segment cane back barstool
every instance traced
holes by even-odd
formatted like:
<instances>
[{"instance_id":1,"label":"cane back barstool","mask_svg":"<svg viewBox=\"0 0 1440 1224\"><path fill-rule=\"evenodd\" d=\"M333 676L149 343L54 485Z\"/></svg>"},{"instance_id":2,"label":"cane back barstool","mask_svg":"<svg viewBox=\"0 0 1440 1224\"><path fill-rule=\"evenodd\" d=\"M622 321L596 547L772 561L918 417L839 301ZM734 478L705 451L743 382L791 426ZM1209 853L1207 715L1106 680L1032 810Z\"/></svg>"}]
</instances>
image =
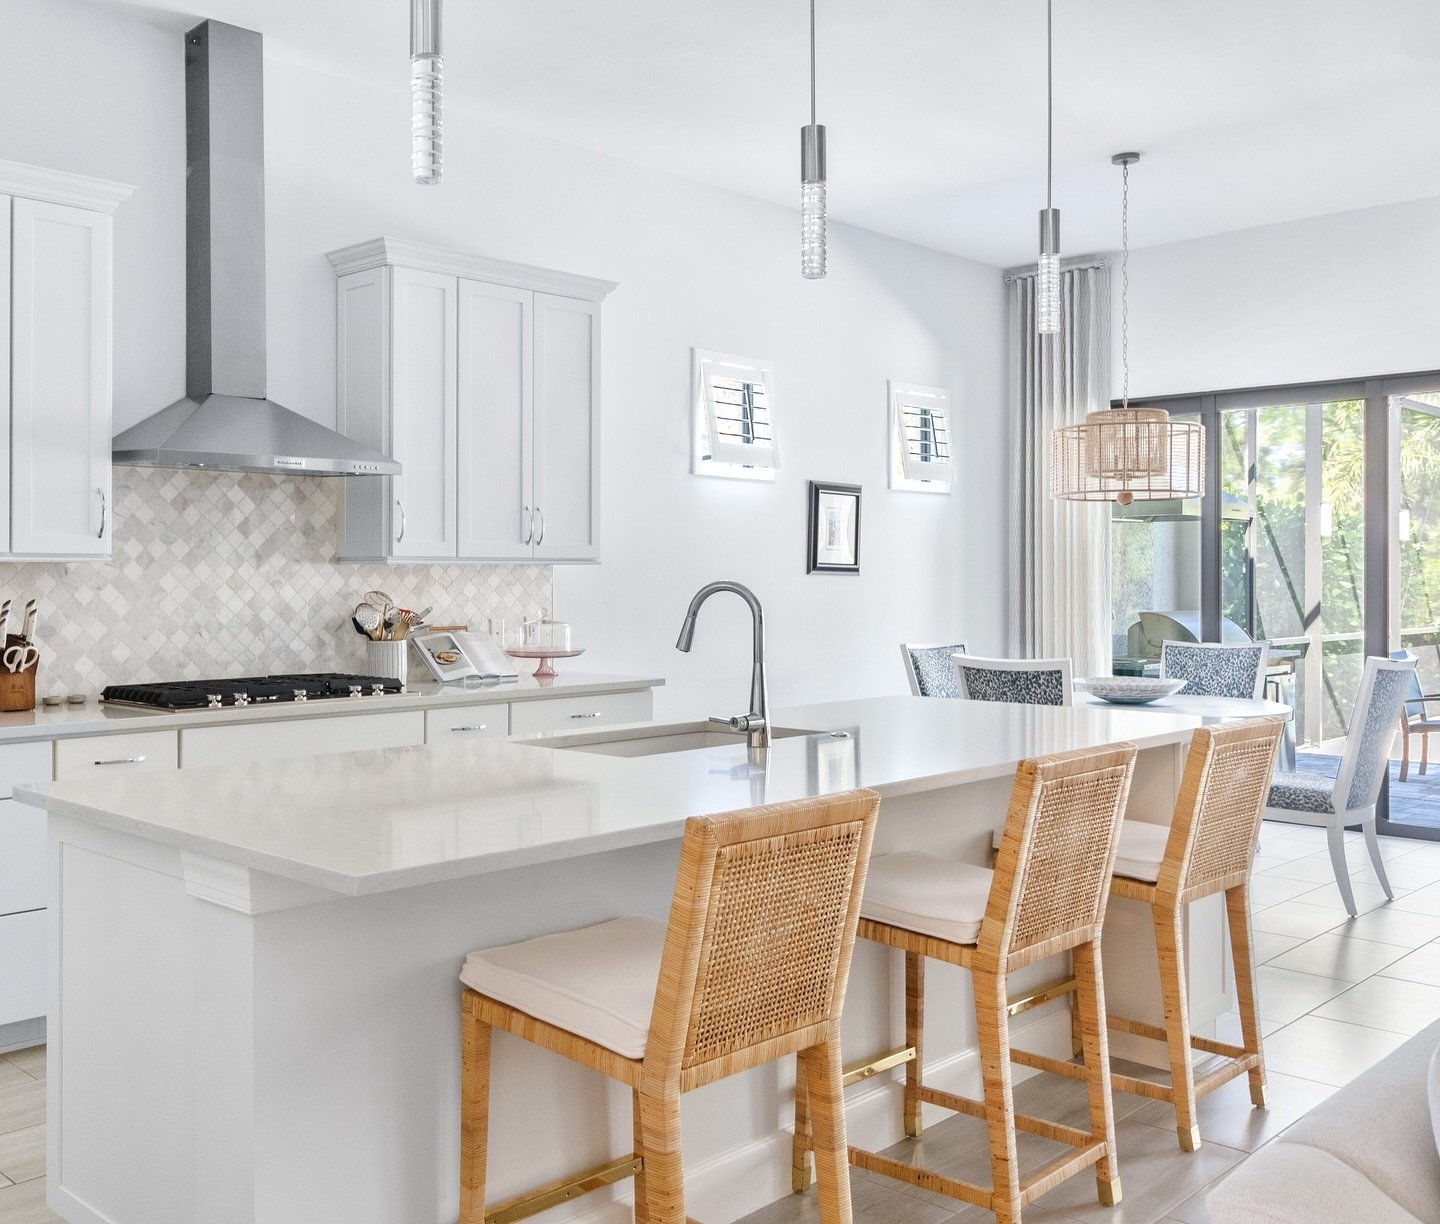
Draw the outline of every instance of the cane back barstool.
<instances>
[{"instance_id":1,"label":"cane back barstool","mask_svg":"<svg viewBox=\"0 0 1440 1224\"><path fill-rule=\"evenodd\" d=\"M1022 761L1017 769L995 869L914 853L885 854L872 861L858 935L905 952L906 1047L845 1071L848 1084L902 1063L906 1066L903 1113L906 1135L920 1135L922 1102L986 1121L993 1185L985 1187L851 1147L851 1163L992 1210L1000 1224L1019 1224L1022 1207L1076 1173L1095 1165L1099 1201L1110 1206L1121 1200L1115 1148L1099 941L1118 835L1137 755L1133 744L1114 745ZM1015 1113L1010 1069L1009 1018L1048 999L1039 995L1012 1003L1006 993L1009 972L1068 950L1072 954L1087 1072L1090 1131ZM984 1100L964 1098L923 1084L924 960L927 956L969 969L973 983ZM809 1183L806 1155L823 1096L808 1077L798 1084L793 1182L797 1191ZM1016 1150L1016 1128L1070 1145L1075 1149L1021 1179Z\"/></svg>"},{"instance_id":2,"label":"cane back barstool","mask_svg":"<svg viewBox=\"0 0 1440 1224\"><path fill-rule=\"evenodd\" d=\"M1258 1020L1249 905L1249 877L1276 751L1285 720L1267 717L1198 729L1193 736L1170 825L1128 820L1122 824L1111 893L1150 905L1156 942L1165 1027L1111 1014L1109 1029L1166 1042L1171 1074L1170 1085L1112 1072L1113 1088L1173 1104L1180 1148L1194 1152L1201 1144L1197 1115L1198 1099L1246 1073L1253 1105L1261 1108L1266 1100L1264 1059ZM1242 1038L1240 1047L1191 1034L1183 934L1187 903L1224 892ZM1191 1061L1191 1050L1222 1057L1226 1061L1197 1079ZM1078 1078L1082 1069L1027 1055L1021 1062Z\"/></svg>"},{"instance_id":3,"label":"cane back barstool","mask_svg":"<svg viewBox=\"0 0 1440 1224\"><path fill-rule=\"evenodd\" d=\"M645 1224L685 1224L679 1097L688 1090L794 1053L812 1094L822 1222L849 1224L851 1215L839 1054L840 1017L879 798L872 791L861 791L687 820L668 924L645 918L622 919L470 954L463 969L460 1224L517 1220L625 1177L636 1177L635 1218ZM499 1028L623 1082L634 1093L634 1153L489 1208L485 1204L491 1028Z\"/></svg>"}]
</instances>

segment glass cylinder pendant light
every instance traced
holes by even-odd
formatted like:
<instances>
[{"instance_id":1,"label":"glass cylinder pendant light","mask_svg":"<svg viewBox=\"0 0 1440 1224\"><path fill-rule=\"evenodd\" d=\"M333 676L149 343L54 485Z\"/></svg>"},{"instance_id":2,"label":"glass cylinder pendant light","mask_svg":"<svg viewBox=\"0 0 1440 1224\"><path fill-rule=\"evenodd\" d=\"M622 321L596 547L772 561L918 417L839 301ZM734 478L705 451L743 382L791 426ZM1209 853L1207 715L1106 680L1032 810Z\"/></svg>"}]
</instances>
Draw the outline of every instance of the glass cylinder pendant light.
<instances>
[{"instance_id":1,"label":"glass cylinder pendant light","mask_svg":"<svg viewBox=\"0 0 1440 1224\"><path fill-rule=\"evenodd\" d=\"M810 64L811 122L801 130L801 159L802 181L801 204L801 275L807 279L817 279L825 277L827 262L826 235L826 128L816 123L815 1L810 1Z\"/></svg>"},{"instance_id":2,"label":"glass cylinder pendant light","mask_svg":"<svg viewBox=\"0 0 1440 1224\"><path fill-rule=\"evenodd\" d=\"M416 183L427 185L440 184L442 176L441 104L443 64L441 50L441 0L411 0L412 173Z\"/></svg>"},{"instance_id":3,"label":"glass cylinder pendant light","mask_svg":"<svg viewBox=\"0 0 1440 1224\"><path fill-rule=\"evenodd\" d=\"M1128 403L1129 375L1128 342L1128 197L1129 167L1139 161L1139 153L1127 152L1112 156L1112 163L1122 167L1122 346L1123 386L1121 407L1088 413L1083 423L1053 429L1050 441L1050 485L1053 498L1087 502L1110 501L1126 506L1137 500L1152 501L1204 497L1204 429L1199 423L1176 421L1163 409L1131 408Z\"/></svg>"},{"instance_id":4,"label":"glass cylinder pendant light","mask_svg":"<svg viewBox=\"0 0 1440 1224\"><path fill-rule=\"evenodd\" d=\"M1036 306L1037 330L1039 334L1057 334L1060 330L1060 268L1059 245L1060 213L1052 204L1053 118L1052 0L1047 0L1047 138L1046 207L1039 213L1039 254L1036 287Z\"/></svg>"}]
</instances>

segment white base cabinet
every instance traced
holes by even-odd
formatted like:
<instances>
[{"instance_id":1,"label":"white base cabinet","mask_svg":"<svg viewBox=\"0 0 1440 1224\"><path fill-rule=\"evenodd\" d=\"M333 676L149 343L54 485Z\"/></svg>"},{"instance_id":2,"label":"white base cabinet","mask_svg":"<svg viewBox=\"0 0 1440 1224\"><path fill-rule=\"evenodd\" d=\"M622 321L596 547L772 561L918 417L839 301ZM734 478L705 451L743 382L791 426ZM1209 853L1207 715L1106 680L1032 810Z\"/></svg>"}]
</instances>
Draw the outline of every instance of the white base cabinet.
<instances>
[{"instance_id":1,"label":"white base cabinet","mask_svg":"<svg viewBox=\"0 0 1440 1224\"><path fill-rule=\"evenodd\" d=\"M347 477L340 556L343 561L587 562L599 559L600 367L600 304L614 283L512 264L383 237L329 254L337 276L337 423L342 432L393 457L403 466L400 476Z\"/></svg>"},{"instance_id":2,"label":"white base cabinet","mask_svg":"<svg viewBox=\"0 0 1440 1224\"><path fill-rule=\"evenodd\" d=\"M105 558L111 554L112 314L112 214L133 188L0 160L0 420L0 556L19 558Z\"/></svg>"}]
</instances>

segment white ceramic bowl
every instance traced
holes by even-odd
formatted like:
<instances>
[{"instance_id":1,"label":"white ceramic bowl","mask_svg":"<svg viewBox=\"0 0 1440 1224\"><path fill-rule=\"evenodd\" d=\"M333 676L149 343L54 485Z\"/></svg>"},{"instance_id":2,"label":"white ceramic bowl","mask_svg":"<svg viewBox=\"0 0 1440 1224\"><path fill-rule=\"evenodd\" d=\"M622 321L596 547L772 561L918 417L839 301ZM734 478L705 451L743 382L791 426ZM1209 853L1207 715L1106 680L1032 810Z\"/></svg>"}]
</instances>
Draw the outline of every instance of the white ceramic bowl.
<instances>
[{"instance_id":1,"label":"white ceramic bowl","mask_svg":"<svg viewBox=\"0 0 1440 1224\"><path fill-rule=\"evenodd\" d=\"M1075 679L1073 687L1113 704L1147 704L1175 694L1188 682L1182 678L1109 676Z\"/></svg>"}]
</instances>

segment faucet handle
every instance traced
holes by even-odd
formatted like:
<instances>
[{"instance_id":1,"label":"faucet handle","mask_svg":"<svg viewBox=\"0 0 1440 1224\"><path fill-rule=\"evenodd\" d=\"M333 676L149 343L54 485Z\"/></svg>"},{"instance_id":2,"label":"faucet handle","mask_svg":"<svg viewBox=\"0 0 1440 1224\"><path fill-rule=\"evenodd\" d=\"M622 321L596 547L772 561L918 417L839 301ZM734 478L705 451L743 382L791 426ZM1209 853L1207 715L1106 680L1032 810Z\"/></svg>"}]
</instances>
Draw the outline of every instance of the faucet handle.
<instances>
[{"instance_id":1,"label":"faucet handle","mask_svg":"<svg viewBox=\"0 0 1440 1224\"><path fill-rule=\"evenodd\" d=\"M762 716L754 712L748 714L730 717L710 717L708 721L715 724L727 726L733 730L749 733L766 727L768 721Z\"/></svg>"}]
</instances>

